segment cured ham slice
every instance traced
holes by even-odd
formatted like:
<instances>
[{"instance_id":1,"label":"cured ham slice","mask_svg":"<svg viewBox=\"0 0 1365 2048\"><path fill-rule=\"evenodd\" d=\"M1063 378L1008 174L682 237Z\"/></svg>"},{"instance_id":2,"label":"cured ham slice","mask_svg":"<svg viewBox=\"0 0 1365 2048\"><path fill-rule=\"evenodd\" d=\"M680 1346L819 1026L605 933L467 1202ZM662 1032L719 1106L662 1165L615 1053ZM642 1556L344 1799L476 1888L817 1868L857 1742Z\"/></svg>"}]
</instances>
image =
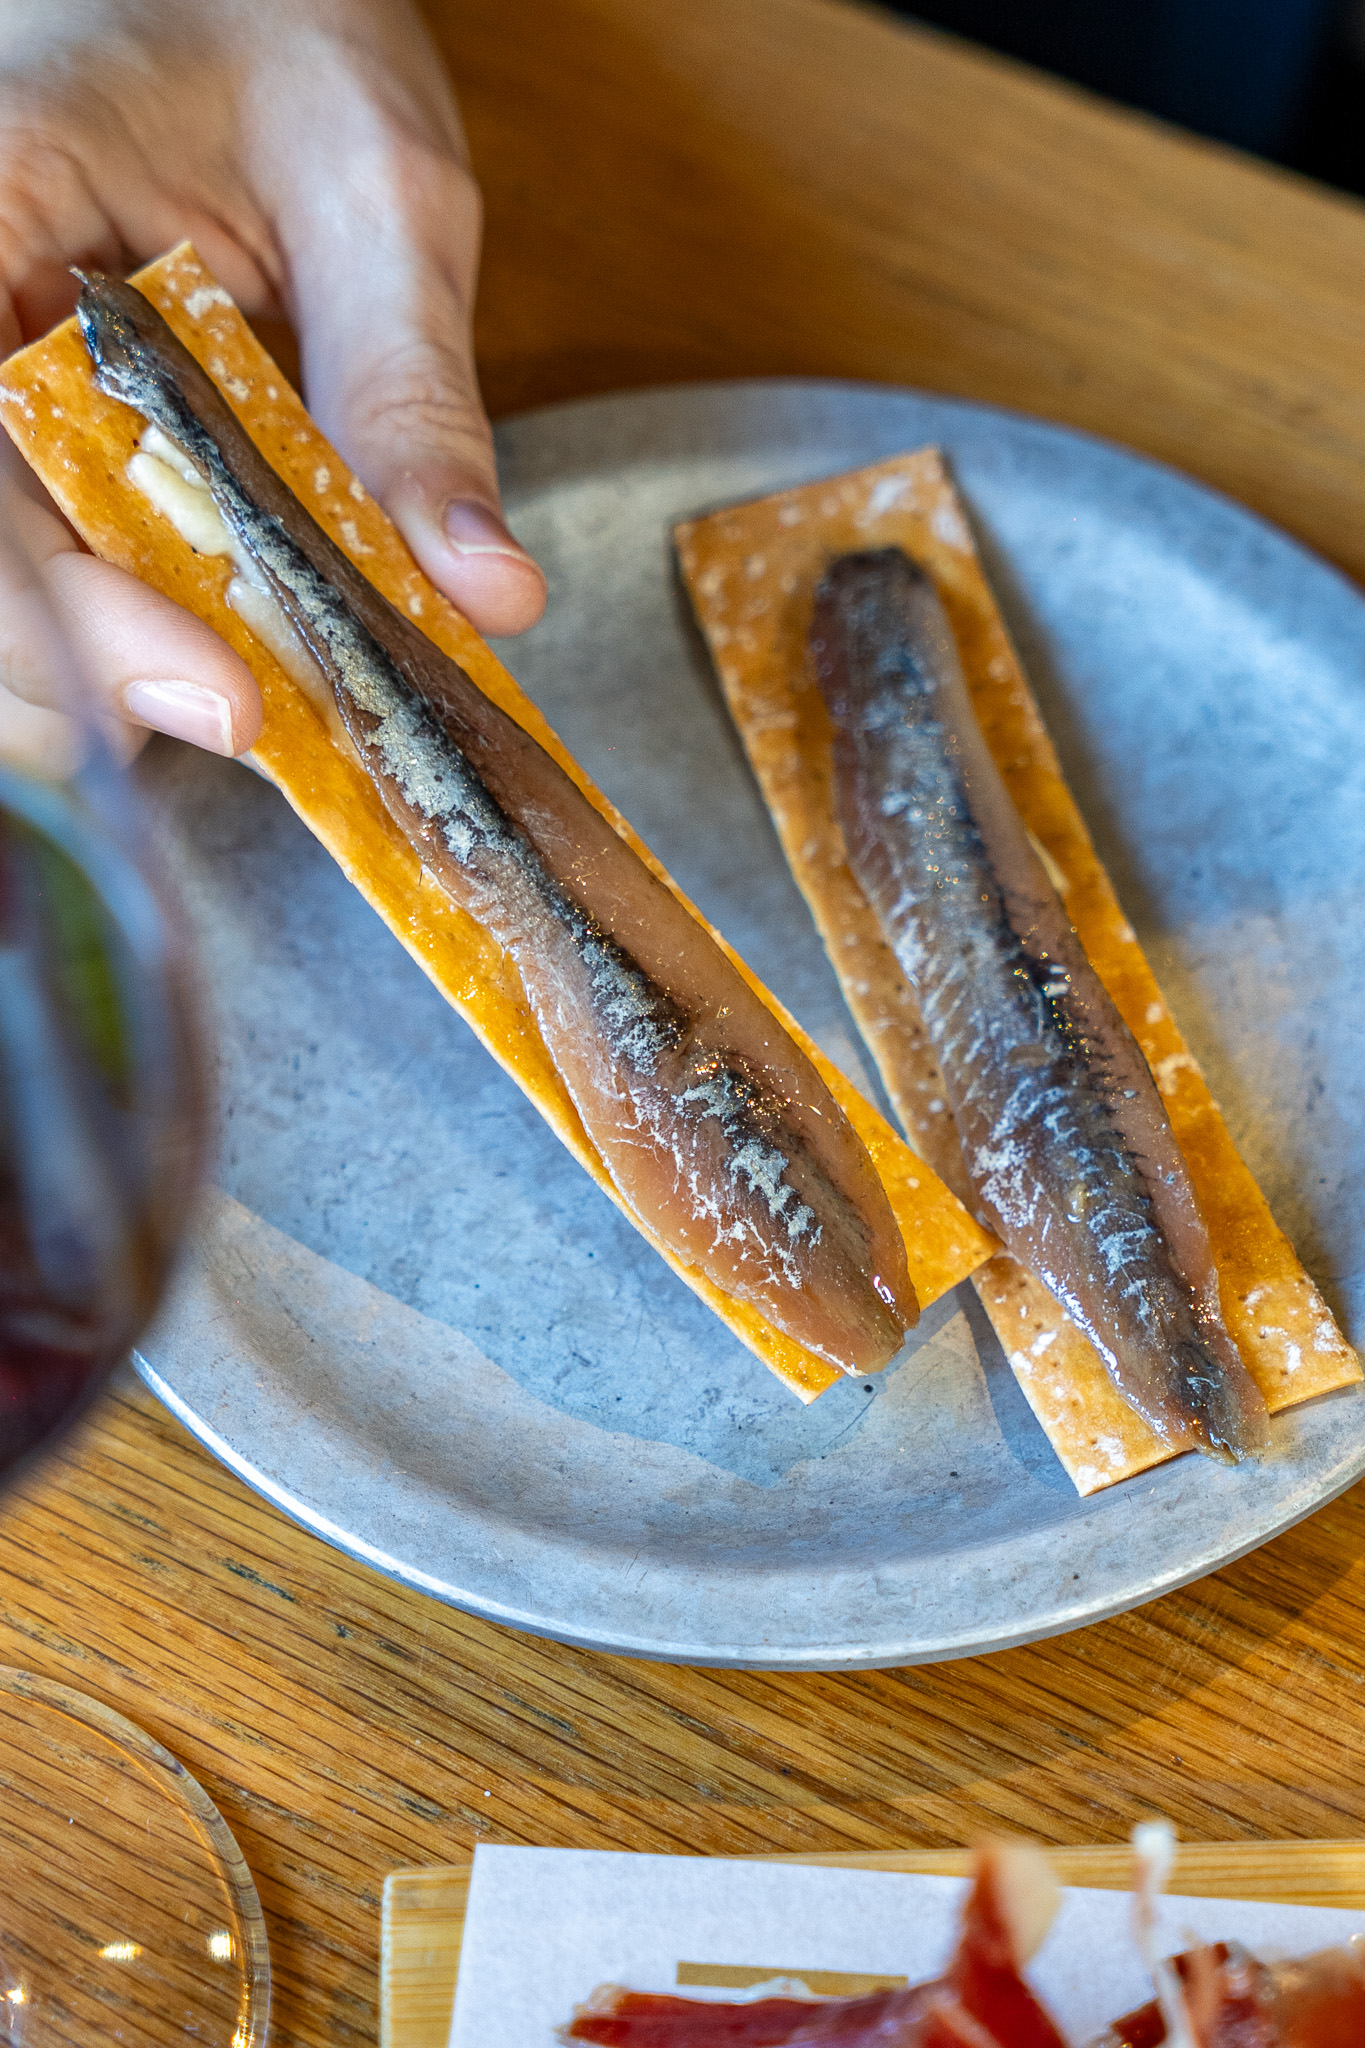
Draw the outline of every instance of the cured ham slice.
<instances>
[{"instance_id":1,"label":"cured ham slice","mask_svg":"<svg viewBox=\"0 0 1365 2048\"><path fill-rule=\"evenodd\" d=\"M609 2048L1069 2048L1061 2030L1022 1974L1050 1926L1059 1894L1043 1854L1022 1845L994 1842L981 1851L954 1953L942 1975L910 1987L845 1998L775 1996L725 2004L604 1986L575 2014L559 2038ZM1161 1963L1158 1951L1149 1954L1154 1973L1165 1986L1165 2009L1157 1998L1114 2021L1088 2048L1344 2048L1365 2048L1365 1943L1365 1938L1296 1960L1265 1963L1236 1943L1207 1944ZM1136 1833L1139 1881L1134 1901L1139 1945L1147 1953L1152 1904L1175 1845L1169 1830L1156 1822Z\"/></svg>"},{"instance_id":2,"label":"cured ham slice","mask_svg":"<svg viewBox=\"0 0 1365 2048\"><path fill-rule=\"evenodd\" d=\"M1361 2048L1365 2041L1365 1943L1356 1942L1290 1961L1265 1965L1236 1944L1219 1944L1188 1952L1173 1961L1183 1992L1193 2048ZM1091 2048L1160 2048L1169 2039L1166 2020L1156 2000L1116 2020Z\"/></svg>"},{"instance_id":3,"label":"cured ham slice","mask_svg":"<svg viewBox=\"0 0 1365 2048\"><path fill-rule=\"evenodd\" d=\"M1067 2048L1063 2036L1020 1973L1050 1923L1058 1892L1042 1856L1019 1845L996 1844L983 1849L964 1911L956 1952L942 1977L908 1988L843 1999L762 1999L724 2004L603 1986L562 2031L562 2040L596 2043L602 2048L871 2048Z\"/></svg>"}]
</instances>

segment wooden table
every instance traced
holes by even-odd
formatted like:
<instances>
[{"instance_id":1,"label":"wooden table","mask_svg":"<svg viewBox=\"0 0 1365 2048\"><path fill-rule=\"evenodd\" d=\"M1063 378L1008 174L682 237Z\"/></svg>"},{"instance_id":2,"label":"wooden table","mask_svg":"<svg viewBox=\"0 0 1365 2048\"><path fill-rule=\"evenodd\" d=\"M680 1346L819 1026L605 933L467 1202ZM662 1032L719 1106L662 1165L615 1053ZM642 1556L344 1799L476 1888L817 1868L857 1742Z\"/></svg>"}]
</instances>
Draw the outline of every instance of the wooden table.
<instances>
[{"instance_id":1,"label":"wooden table","mask_svg":"<svg viewBox=\"0 0 1365 2048\"><path fill-rule=\"evenodd\" d=\"M739 1853L954 1844L1001 1823L1056 1842L1118 1841L1136 1817L1160 1808L1192 1839L1365 1833L1365 1487L1240 1565L1138 1613L1051 1644L943 1667L836 1677L740 1675L622 1662L513 1635L406 1593L302 1534L223 1471L126 1378L77 1435L0 1513L0 1658L86 1689L139 1721L187 1762L222 1807L256 1875L272 1931L280 2044L373 2039L380 1881L393 1866L439 1861L479 1840ZM827 373L901 381L1003 402L1107 433L1174 461L1267 513L1357 573L1365 572L1365 210L882 17L815 0L444 0L436 26L460 84L490 212L479 347L494 411L621 385L764 372Z\"/></svg>"}]
</instances>

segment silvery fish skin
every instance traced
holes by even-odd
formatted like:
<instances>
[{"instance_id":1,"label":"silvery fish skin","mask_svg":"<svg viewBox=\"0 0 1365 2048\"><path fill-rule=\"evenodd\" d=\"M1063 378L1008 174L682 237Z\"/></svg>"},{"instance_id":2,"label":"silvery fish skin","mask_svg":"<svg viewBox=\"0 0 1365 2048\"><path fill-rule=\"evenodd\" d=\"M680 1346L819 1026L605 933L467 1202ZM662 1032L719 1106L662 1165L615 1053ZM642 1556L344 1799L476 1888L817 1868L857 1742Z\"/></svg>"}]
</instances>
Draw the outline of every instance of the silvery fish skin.
<instances>
[{"instance_id":1,"label":"silvery fish skin","mask_svg":"<svg viewBox=\"0 0 1365 2048\"><path fill-rule=\"evenodd\" d=\"M831 564L817 590L810 642L820 688L833 723L836 802L852 865L918 998L982 1211L1012 1252L1042 1279L1100 1352L1118 1389L1172 1451L1194 1448L1228 1460L1258 1454L1266 1444L1267 1410L1222 1321L1216 1267L1188 1173L1145 1059L1090 965L978 728L950 625L930 578L898 548L848 554Z\"/></svg>"},{"instance_id":2,"label":"silvery fish skin","mask_svg":"<svg viewBox=\"0 0 1365 2048\"><path fill-rule=\"evenodd\" d=\"M560 766L354 568L266 461L210 380L148 301L129 284L86 277L77 311L100 387L149 419L185 453L328 682L349 740L428 873L512 955L545 1042L614 1184L631 1210L684 1260L841 1371L877 1370L894 1355L918 1311L900 1232L867 1151L815 1069L705 931L594 808Z\"/></svg>"}]
</instances>

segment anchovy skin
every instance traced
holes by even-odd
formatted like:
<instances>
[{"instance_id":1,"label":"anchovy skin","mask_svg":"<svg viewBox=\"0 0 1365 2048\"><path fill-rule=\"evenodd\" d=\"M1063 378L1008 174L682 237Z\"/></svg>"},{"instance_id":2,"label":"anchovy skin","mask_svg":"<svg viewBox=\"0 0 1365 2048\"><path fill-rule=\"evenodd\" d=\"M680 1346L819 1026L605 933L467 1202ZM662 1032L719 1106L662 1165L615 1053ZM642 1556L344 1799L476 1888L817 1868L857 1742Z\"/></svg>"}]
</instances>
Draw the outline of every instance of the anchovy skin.
<instances>
[{"instance_id":1,"label":"anchovy skin","mask_svg":"<svg viewBox=\"0 0 1365 2048\"><path fill-rule=\"evenodd\" d=\"M184 451L330 684L342 723L385 803L433 878L510 952L557 1068L623 1200L684 1259L840 1370L859 1374L887 1363L918 1314L899 1229L867 1152L818 1074L715 944L537 743L354 568L261 455L213 384L148 301L129 285L87 276L77 311L100 387L151 420Z\"/></svg>"},{"instance_id":2,"label":"anchovy skin","mask_svg":"<svg viewBox=\"0 0 1365 2048\"><path fill-rule=\"evenodd\" d=\"M1259 1454L1266 1442L1266 1407L1223 1324L1216 1271L1193 1188L1147 1064L1091 966L1015 809L976 721L951 628L930 578L898 548L849 554L831 564L818 589L810 642L820 688L833 723L836 801L852 865L918 998L956 1122L968 1172L985 1214L1011 1251L1041 1278L1100 1352L1117 1388L1172 1451L1193 1448L1227 1459Z\"/></svg>"}]
</instances>

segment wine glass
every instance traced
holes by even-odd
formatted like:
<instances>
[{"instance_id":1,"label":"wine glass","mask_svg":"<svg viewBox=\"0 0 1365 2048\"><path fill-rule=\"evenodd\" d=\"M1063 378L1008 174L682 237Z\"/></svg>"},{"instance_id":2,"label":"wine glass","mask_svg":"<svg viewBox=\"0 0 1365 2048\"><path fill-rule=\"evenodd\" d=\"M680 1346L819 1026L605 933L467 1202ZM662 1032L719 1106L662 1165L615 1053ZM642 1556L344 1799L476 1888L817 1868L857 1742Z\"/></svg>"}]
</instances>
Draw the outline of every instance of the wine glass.
<instances>
[{"instance_id":1,"label":"wine glass","mask_svg":"<svg viewBox=\"0 0 1365 2048\"><path fill-rule=\"evenodd\" d=\"M201 1153L203 1094L184 956L121 733L98 717L23 543L20 500L0 491L0 642L52 708L32 708L0 689L0 1484L14 1484L106 1381L155 1309L191 1209ZM97 2041L222 2043L222 2048L258 2048L267 2024L269 1970L259 1903L239 1850L206 1794L163 1747L97 1700L22 1671L0 1669L0 2048L82 2048Z\"/></svg>"}]
</instances>

